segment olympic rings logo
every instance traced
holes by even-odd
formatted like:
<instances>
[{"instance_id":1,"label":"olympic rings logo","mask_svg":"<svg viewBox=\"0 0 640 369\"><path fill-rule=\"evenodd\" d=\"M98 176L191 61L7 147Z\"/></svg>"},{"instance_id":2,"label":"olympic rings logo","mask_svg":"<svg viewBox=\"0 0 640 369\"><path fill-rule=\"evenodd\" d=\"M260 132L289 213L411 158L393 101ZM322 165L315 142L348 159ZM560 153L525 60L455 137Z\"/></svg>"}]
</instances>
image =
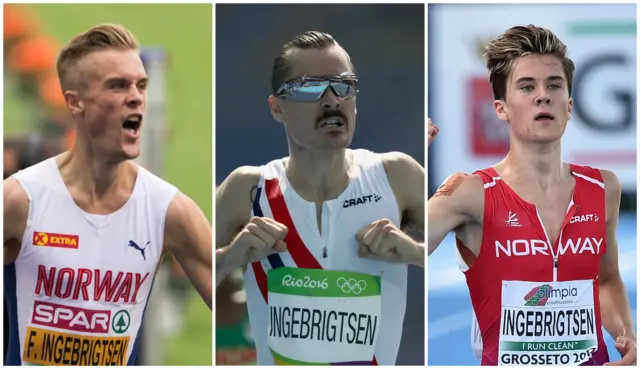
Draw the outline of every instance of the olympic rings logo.
<instances>
[{"instance_id":1,"label":"olympic rings logo","mask_svg":"<svg viewBox=\"0 0 640 369\"><path fill-rule=\"evenodd\" d=\"M366 289L367 285L366 281L362 280L357 280L353 278L347 279L343 277L337 278L337 286L345 293L352 293L358 295Z\"/></svg>"}]
</instances>

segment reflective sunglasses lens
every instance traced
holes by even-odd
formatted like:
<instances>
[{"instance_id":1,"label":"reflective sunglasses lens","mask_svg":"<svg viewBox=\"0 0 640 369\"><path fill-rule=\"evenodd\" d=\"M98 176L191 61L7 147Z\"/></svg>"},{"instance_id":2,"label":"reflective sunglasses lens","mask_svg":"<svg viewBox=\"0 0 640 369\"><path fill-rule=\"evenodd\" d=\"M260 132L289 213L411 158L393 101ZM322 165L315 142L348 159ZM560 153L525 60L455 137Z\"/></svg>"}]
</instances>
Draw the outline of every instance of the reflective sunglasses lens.
<instances>
[{"instance_id":1,"label":"reflective sunglasses lens","mask_svg":"<svg viewBox=\"0 0 640 369\"><path fill-rule=\"evenodd\" d=\"M332 87L334 91L338 97L347 98L349 98L355 96L356 90L355 86L353 84L342 82L338 82L340 83L332 83Z\"/></svg>"},{"instance_id":2,"label":"reflective sunglasses lens","mask_svg":"<svg viewBox=\"0 0 640 369\"><path fill-rule=\"evenodd\" d=\"M301 101L315 101L319 99L326 90L329 84L320 82L320 83L312 82L314 83L306 83L299 87L294 88L290 98L294 100Z\"/></svg>"}]
</instances>

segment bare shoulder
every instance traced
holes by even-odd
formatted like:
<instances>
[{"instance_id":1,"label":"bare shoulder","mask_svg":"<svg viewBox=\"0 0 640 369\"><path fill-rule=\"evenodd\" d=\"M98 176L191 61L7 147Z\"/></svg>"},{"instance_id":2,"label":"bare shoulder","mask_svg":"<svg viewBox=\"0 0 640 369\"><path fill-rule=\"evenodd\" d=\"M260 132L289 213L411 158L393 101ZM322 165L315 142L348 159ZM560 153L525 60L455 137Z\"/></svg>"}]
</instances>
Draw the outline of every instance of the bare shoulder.
<instances>
[{"instance_id":1,"label":"bare shoulder","mask_svg":"<svg viewBox=\"0 0 640 369\"><path fill-rule=\"evenodd\" d=\"M5 210L8 207L14 210L20 210L21 206L26 206L28 209L28 197L26 193L18 181L14 178L10 177L3 181L3 197Z\"/></svg>"},{"instance_id":2,"label":"bare shoulder","mask_svg":"<svg viewBox=\"0 0 640 369\"><path fill-rule=\"evenodd\" d=\"M251 217L251 210L253 202L257 196L258 186L261 175L261 168L252 166L243 166L234 170L216 189L216 243L217 247L222 247L232 239L240 229L244 227L249 221Z\"/></svg>"},{"instance_id":3,"label":"bare shoulder","mask_svg":"<svg viewBox=\"0 0 640 369\"><path fill-rule=\"evenodd\" d=\"M243 166L236 169L217 187L216 194L216 201L222 201L229 200L246 202L246 200L249 200L249 204L254 201L261 174L261 170L259 167L251 166Z\"/></svg>"},{"instance_id":4,"label":"bare shoulder","mask_svg":"<svg viewBox=\"0 0 640 369\"><path fill-rule=\"evenodd\" d=\"M185 251L182 249L189 249L193 247L200 247L199 245L211 244L212 235L211 230L211 226L202 209L188 196L182 192L178 191L170 203L165 218L165 246L168 251Z\"/></svg>"},{"instance_id":5,"label":"bare shoulder","mask_svg":"<svg viewBox=\"0 0 640 369\"><path fill-rule=\"evenodd\" d=\"M16 239L20 239L25 230L29 209L29 199L26 193L18 181L13 178L8 178L3 181L4 223L4 241L14 238Z\"/></svg>"},{"instance_id":6,"label":"bare shoulder","mask_svg":"<svg viewBox=\"0 0 640 369\"><path fill-rule=\"evenodd\" d=\"M456 172L450 176L442 183L433 196L433 198L444 197L450 197L455 196L455 198L466 200L478 196L484 192L484 185L481 177L476 174L470 174L462 172Z\"/></svg>"},{"instance_id":7,"label":"bare shoulder","mask_svg":"<svg viewBox=\"0 0 640 369\"><path fill-rule=\"evenodd\" d=\"M484 185L481 177L476 174L469 174L462 172L457 172L448 177L440 186L429 200L430 213L432 208L434 212L444 212L448 214L453 214L464 215L467 220L474 220L477 222L482 222L484 203Z\"/></svg>"},{"instance_id":8,"label":"bare shoulder","mask_svg":"<svg viewBox=\"0 0 640 369\"><path fill-rule=\"evenodd\" d=\"M619 196L622 190L621 182L616 174L609 170L603 169L599 169L600 172L603 179L605 189L607 198Z\"/></svg>"},{"instance_id":9,"label":"bare shoulder","mask_svg":"<svg viewBox=\"0 0 640 369\"><path fill-rule=\"evenodd\" d=\"M400 152L389 152L380 154L383 166L385 170L389 184L393 191L400 207L401 211L411 210L415 213L424 213L424 198L425 172L423 167L414 158L407 154Z\"/></svg>"},{"instance_id":10,"label":"bare shoulder","mask_svg":"<svg viewBox=\"0 0 640 369\"><path fill-rule=\"evenodd\" d=\"M380 154L384 168L388 175L392 175L396 174L401 175L414 172L419 172L424 173L424 169L414 158L407 154L400 152L394 151Z\"/></svg>"},{"instance_id":11,"label":"bare shoulder","mask_svg":"<svg viewBox=\"0 0 640 369\"><path fill-rule=\"evenodd\" d=\"M187 223L189 218L201 213L201 210L197 204L188 196L182 192L178 191L170 203L167 212L167 223L171 222L174 223Z\"/></svg>"},{"instance_id":12,"label":"bare shoulder","mask_svg":"<svg viewBox=\"0 0 640 369\"><path fill-rule=\"evenodd\" d=\"M607 222L613 221L613 224L617 223L622 191L622 186L621 182L616 174L609 170L603 169L599 169L603 180L605 190L606 212Z\"/></svg>"}]
</instances>

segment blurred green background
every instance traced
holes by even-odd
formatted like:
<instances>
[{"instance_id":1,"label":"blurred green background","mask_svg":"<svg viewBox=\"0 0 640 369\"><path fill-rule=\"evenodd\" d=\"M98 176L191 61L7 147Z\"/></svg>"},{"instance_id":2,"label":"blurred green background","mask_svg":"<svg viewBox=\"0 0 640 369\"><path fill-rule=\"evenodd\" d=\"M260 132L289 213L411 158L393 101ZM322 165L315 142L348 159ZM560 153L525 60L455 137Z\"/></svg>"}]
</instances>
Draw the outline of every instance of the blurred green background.
<instances>
[{"instance_id":1,"label":"blurred green background","mask_svg":"<svg viewBox=\"0 0 640 369\"><path fill-rule=\"evenodd\" d=\"M40 23L42 33L52 36L61 46L77 34L85 31L97 24L105 22L122 24L133 32L143 47L161 47L169 56L166 85L166 117L170 132L167 139L165 157L165 172L160 175L195 200L211 221L212 203L212 20L211 4L29 4L24 6L34 14ZM184 309L186 315L183 325L175 336L167 338L162 351L164 365L212 365L212 313L189 284ZM33 102L16 93L17 80L5 69L4 100L4 129L5 137L25 134L37 128L31 123L38 121L41 110L33 106Z\"/></svg>"}]
</instances>

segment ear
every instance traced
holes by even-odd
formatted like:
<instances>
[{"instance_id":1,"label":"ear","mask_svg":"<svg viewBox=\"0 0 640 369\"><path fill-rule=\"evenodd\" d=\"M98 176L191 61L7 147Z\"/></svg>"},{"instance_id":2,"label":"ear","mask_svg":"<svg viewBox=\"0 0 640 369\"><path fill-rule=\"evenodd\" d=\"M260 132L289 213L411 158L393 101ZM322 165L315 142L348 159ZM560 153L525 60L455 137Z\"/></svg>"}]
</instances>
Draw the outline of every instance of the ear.
<instances>
[{"instance_id":1,"label":"ear","mask_svg":"<svg viewBox=\"0 0 640 369\"><path fill-rule=\"evenodd\" d=\"M572 111L572 105L573 101L572 98L569 98L568 103L568 119L566 120L570 120L571 119Z\"/></svg>"},{"instance_id":2,"label":"ear","mask_svg":"<svg viewBox=\"0 0 640 369\"><path fill-rule=\"evenodd\" d=\"M507 121L509 120L508 113L506 107L506 103L502 100L495 100L494 103L494 107L497 116L500 120Z\"/></svg>"},{"instance_id":3,"label":"ear","mask_svg":"<svg viewBox=\"0 0 640 369\"><path fill-rule=\"evenodd\" d=\"M271 95L268 100L271 113L273 117L277 122L284 123L285 118L278 100L275 96Z\"/></svg>"},{"instance_id":4,"label":"ear","mask_svg":"<svg viewBox=\"0 0 640 369\"><path fill-rule=\"evenodd\" d=\"M68 90L63 93L65 103L73 116L82 113L84 110L84 102L80 99L77 91Z\"/></svg>"}]
</instances>

